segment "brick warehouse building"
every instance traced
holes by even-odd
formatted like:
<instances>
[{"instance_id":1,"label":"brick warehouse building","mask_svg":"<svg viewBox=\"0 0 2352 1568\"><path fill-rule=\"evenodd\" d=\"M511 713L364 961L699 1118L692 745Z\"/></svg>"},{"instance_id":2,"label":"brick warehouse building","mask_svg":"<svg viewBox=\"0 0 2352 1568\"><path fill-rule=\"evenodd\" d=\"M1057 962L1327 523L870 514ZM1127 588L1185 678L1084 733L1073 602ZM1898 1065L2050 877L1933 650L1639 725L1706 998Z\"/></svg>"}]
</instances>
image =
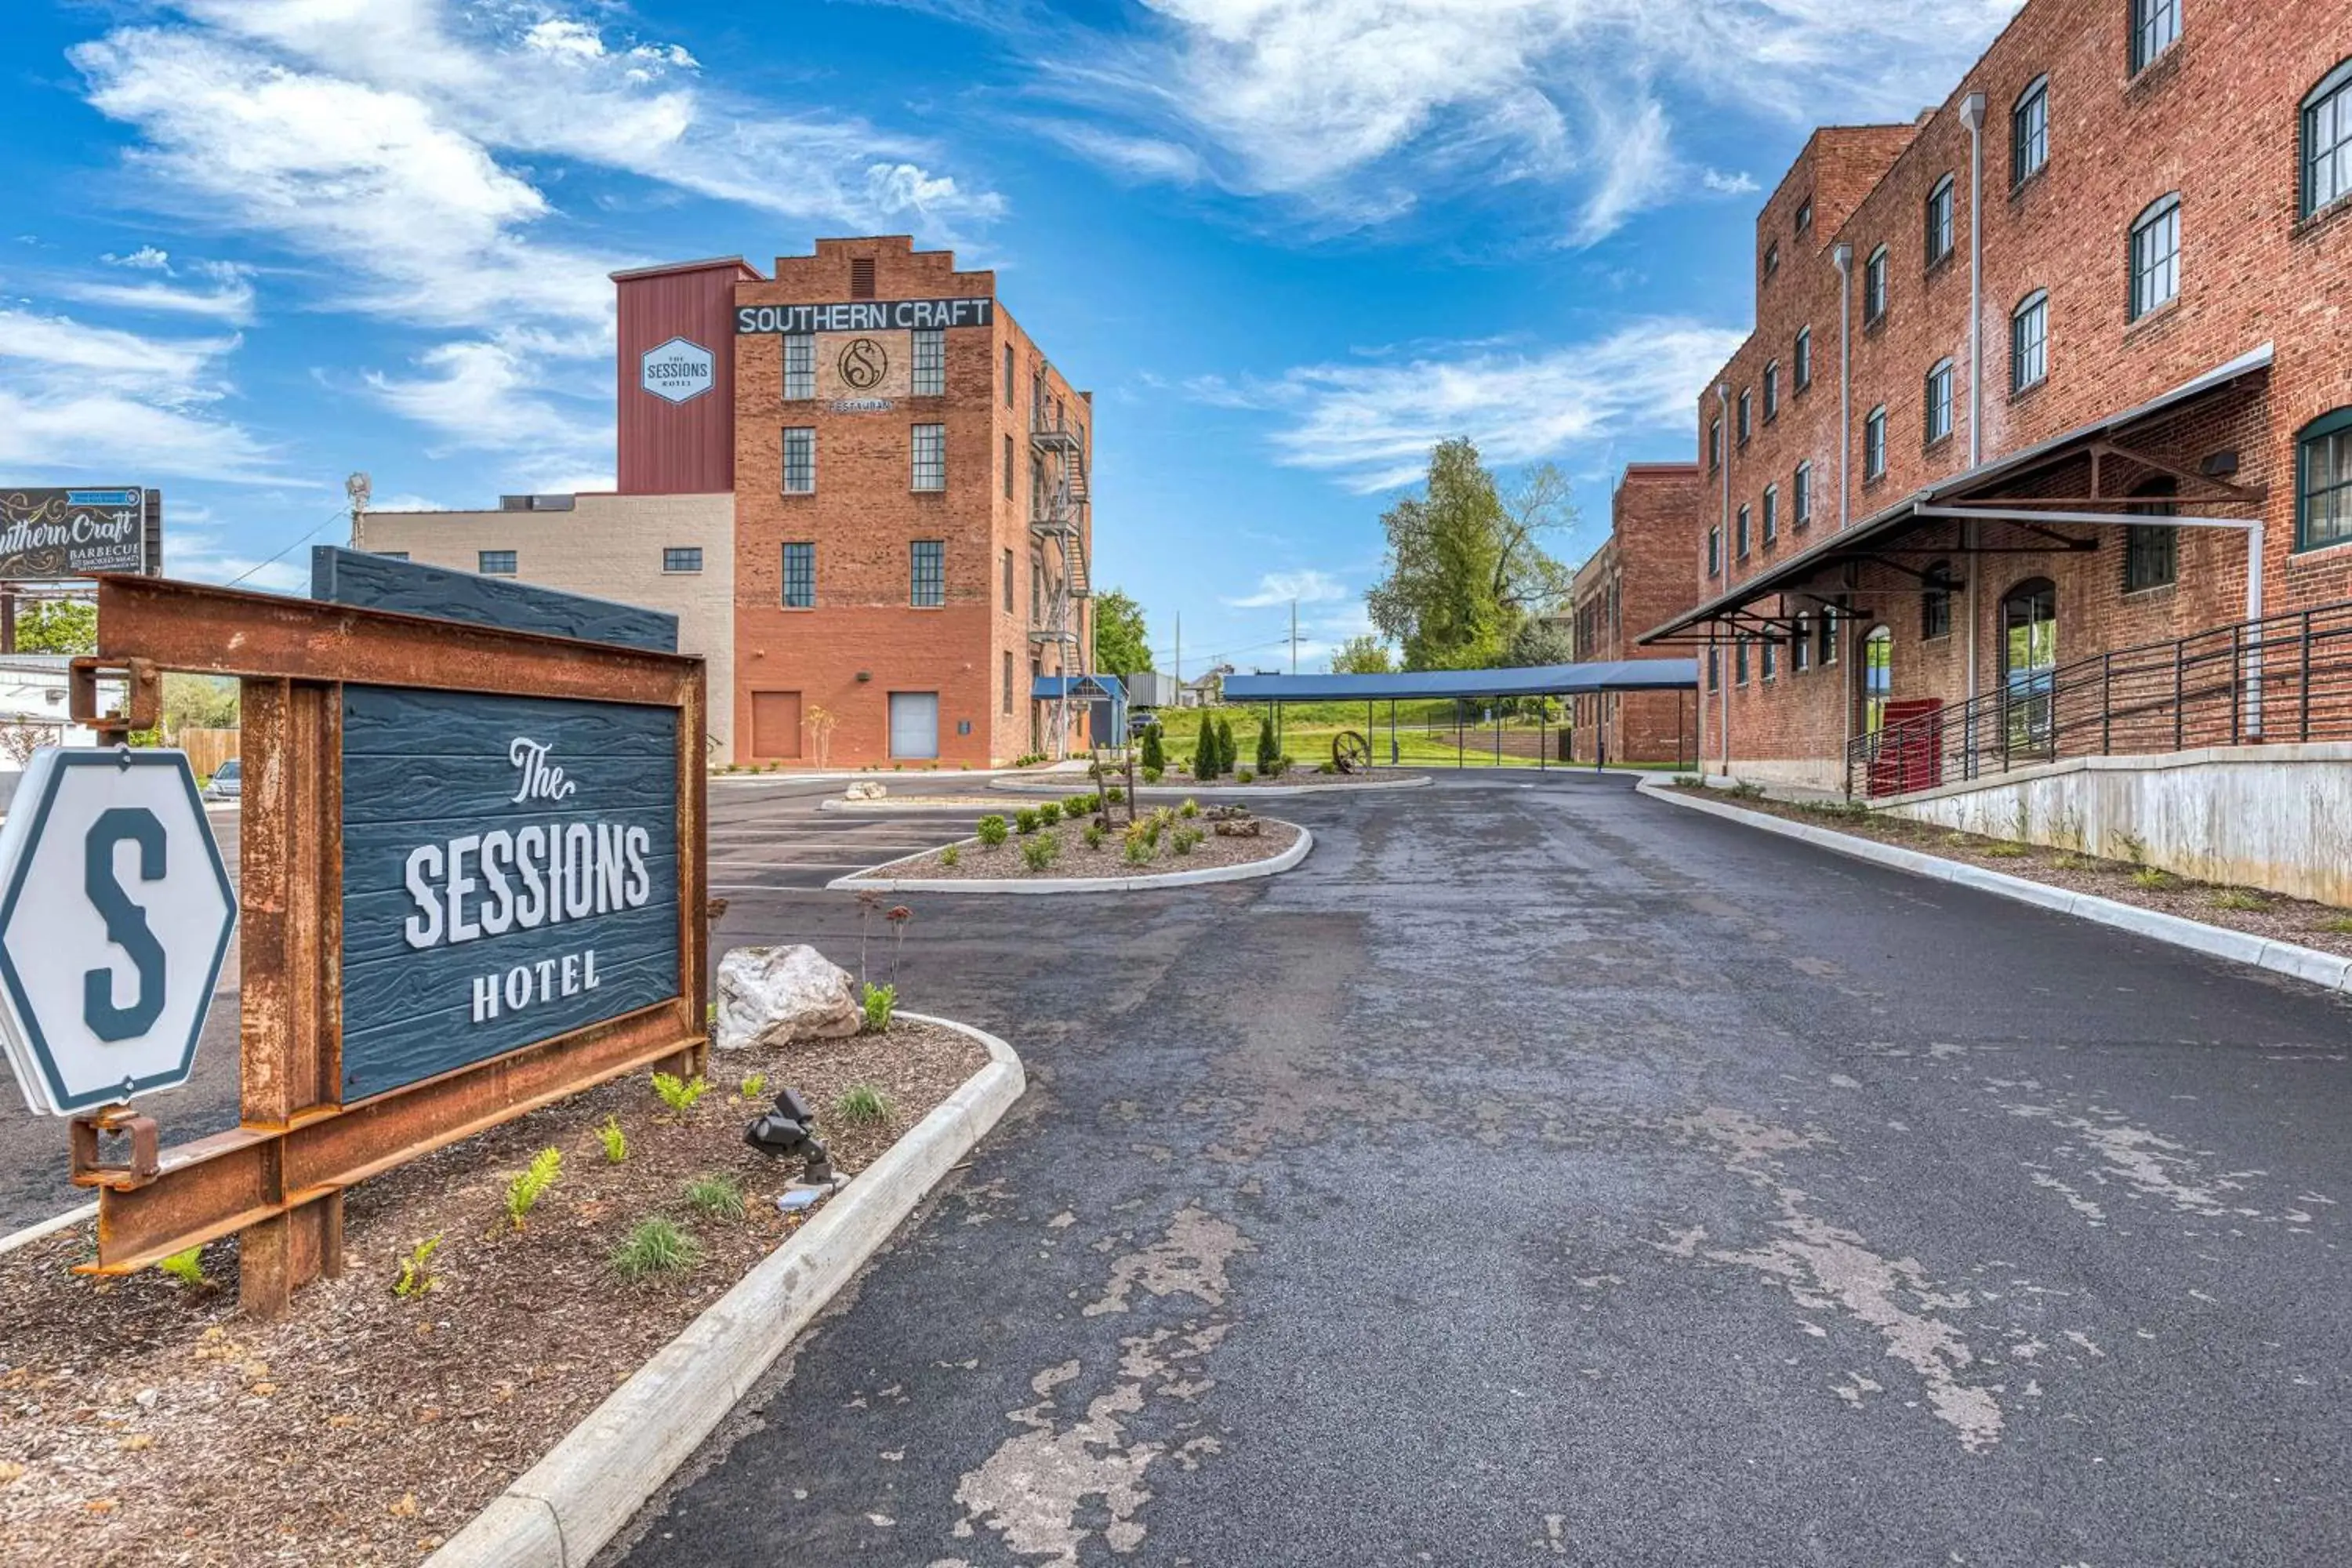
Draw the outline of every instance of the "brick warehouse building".
<instances>
[{"instance_id":1,"label":"brick warehouse building","mask_svg":"<svg viewBox=\"0 0 2352 1568\"><path fill-rule=\"evenodd\" d=\"M1688 606L1698 563L1698 542L1688 525L1702 495L1702 472L1695 463L1629 464L1612 498L1612 533L1577 572L1570 590L1569 619L1575 659L1581 662L1679 656L1676 649L1639 647L1632 637ZM1564 737L1570 760L1650 763L1688 767L1697 759L1694 699L1680 690L1593 693L1570 699L1570 724Z\"/></svg>"},{"instance_id":2,"label":"brick warehouse building","mask_svg":"<svg viewBox=\"0 0 2352 1568\"><path fill-rule=\"evenodd\" d=\"M1034 696L1042 680L1088 668L1092 398L1072 388L995 299L993 272L957 270L951 252L918 252L904 236L818 240L812 256L777 258L772 278L732 257L617 273L617 494L545 499L503 512L369 514L354 536L362 547L681 610L681 645L710 658L715 761L837 766L933 763L980 766L1086 742L1079 710ZM706 614L715 585L732 616Z\"/></svg>"},{"instance_id":3,"label":"brick warehouse building","mask_svg":"<svg viewBox=\"0 0 2352 1568\"><path fill-rule=\"evenodd\" d=\"M1702 743L1711 769L1834 788L1845 783L1848 742L1891 724L1927 740L1925 771L1853 748L1874 792L1923 788L2006 747L2057 746L2051 693L2085 658L2344 600L2352 584L2352 12L2337 0L2221 7L2164 0L2030 0L1943 104L1907 125L1824 128L1813 136L1759 215L1755 331L1698 400L1704 499L1688 526L1698 543L1694 606L1651 626L1643 641L1702 644ZM2236 740L2262 722L2240 668L2228 707ZM2273 687L2286 675L2274 656L2260 676Z\"/></svg>"}]
</instances>

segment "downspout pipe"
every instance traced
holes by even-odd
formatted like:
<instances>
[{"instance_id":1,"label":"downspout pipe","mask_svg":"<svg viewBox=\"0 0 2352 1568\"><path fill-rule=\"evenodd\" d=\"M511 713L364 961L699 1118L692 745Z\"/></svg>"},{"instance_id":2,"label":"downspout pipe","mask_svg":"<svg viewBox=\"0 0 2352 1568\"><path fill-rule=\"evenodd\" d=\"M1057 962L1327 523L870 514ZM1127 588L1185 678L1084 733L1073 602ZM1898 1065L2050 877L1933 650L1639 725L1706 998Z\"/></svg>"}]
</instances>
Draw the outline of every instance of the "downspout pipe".
<instances>
[{"instance_id":1,"label":"downspout pipe","mask_svg":"<svg viewBox=\"0 0 2352 1568\"><path fill-rule=\"evenodd\" d=\"M1832 259L1840 275L1840 432L1838 528L1843 531L1850 524L1851 382L1851 297L1853 247L1842 241L1832 247ZM1858 674L1847 658L1848 642L1843 615L1834 615L1842 675L1843 704L1841 761L1850 758L1853 733L1853 686ZM1851 784L1851 767L1842 769Z\"/></svg>"},{"instance_id":2,"label":"downspout pipe","mask_svg":"<svg viewBox=\"0 0 2352 1568\"><path fill-rule=\"evenodd\" d=\"M1968 356L1969 395L1969 467L1972 471L1983 462L1982 426L1982 186L1985 94L1971 91L1961 103L1960 118L1970 137L1969 277ZM1964 601L1967 618L1965 697L1972 703L1979 693L1979 614L1978 555L1979 526L1973 519L1961 524L1961 542L1968 560ZM1973 734L1969 739L1968 763L1974 769Z\"/></svg>"},{"instance_id":3,"label":"downspout pipe","mask_svg":"<svg viewBox=\"0 0 2352 1568\"><path fill-rule=\"evenodd\" d=\"M1729 532L1731 444L1728 422L1729 383L1720 380L1715 389L1718 404L1716 450L1722 474L1721 504L1716 552L1727 585L1735 570ZM1723 776L1729 778L1731 763L1729 721L1730 674L1723 669L1720 647L1717 647L1717 661L1719 720L1718 748Z\"/></svg>"}]
</instances>

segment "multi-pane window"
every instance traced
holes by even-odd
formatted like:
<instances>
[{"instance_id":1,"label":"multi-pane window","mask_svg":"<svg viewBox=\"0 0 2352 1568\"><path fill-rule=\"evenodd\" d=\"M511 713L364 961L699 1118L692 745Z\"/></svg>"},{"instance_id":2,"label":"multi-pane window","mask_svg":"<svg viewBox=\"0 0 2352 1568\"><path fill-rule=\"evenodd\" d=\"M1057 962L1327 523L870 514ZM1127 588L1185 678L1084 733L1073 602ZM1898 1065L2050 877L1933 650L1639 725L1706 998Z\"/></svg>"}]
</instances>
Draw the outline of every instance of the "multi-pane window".
<instances>
[{"instance_id":1,"label":"multi-pane window","mask_svg":"<svg viewBox=\"0 0 2352 1568\"><path fill-rule=\"evenodd\" d=\"M2180 26L2179 0L2131 0L2131 70L2137 74L2161 55L2179 37Z\"/></svg>"},{"instance_id":2,"label":"multi-pane window","mask_svg":"<svg viewBox=\"0 0 2352 1568\"><path fill-rule=\"evenodd\" d=\"M912 332L910 395L919 396L945 395L946 342L944 329L915 329Z\"/></svg>"},{"instance_id":3,"label":"multi-pane window","mask_svg":"<svg viewBox=\"0 0 2352 1568\"><path fill-rule=\"evenodd\" d=\"M936 607L945 605L944 541L914 541L910 546L910 605L919 607Z\"/></svg>"},{"instance_id":4,"label":"multi-pane window","mask_svg":"<svg viewBox=\"0 0 2352 1568\"><path fill-rule=\"evenodd\" d=\"M2178 579L2178 527L2138 522L2124 528L2123 592L2131 593L2171 584ZM2177 514L2177 505L2168 499L2135 500L2125 510L2137 516L2169 517ZM2171 488L2167 480L2158 493L2168 494Z\"/></svg>"},{"instance_id":5,"label":"multi-pane window","mask_svg":"<svg viewBox=\"0 0 2352 1568\"><path fill-rule=\"evenodd\" d=\"M1003 400L1008 410L1015 405L1016 384L1015 356L1012 346L1008 343L1003 350Z\"/></svg>"},{"instance_id":6,"label":"multi-pane window","mask_svg":"<svg viewBox=\"0 0 2352 1568\"><path fill-rule=\"evenodd\" d=\"M1825 606L1822 611L1818 629L1818 663L1825 668L1836 665L1839 659L1839 628L1840 614L1834 607Z\"/></svg>"},{"instance_id":7,"label":"multi-pane window","mask_svg":"<svg viewBox=\"0 0 2352 1568\"><path fill-rule=\"evenodd\" d=\"M1008 434L1003 438L1003 483L1004 498L1009 500L1014 497L1015 454L1013 437Z\"/></svg>"},{"instance_id":8,"label":"multi-pane window","mask_svg":"<svg viewBox=\"0 0 2352 1568\"><path fill-rule=\"evenodd\" d=\"M1013 552L1008 547L1002 552L1002 596L1003 612L1009 615L1014 612L1014 563Z\"/></svg>"},{"instance_id":9,"label":"multi-pane window","mask_svg":"<svg viewBox=\"0 0 2352 1568\"><path fill-rule=\"evenodd\" d=\"M1762 273L1765 279L1769 280L1777 273L1779 263L1779 250L1777 242L1768 243L1763 256Z\"/></svg>"},{"instance_id":10,"label":"multi-pane window","mask_svg":"<svg viewBox=\"0 0 2352 1568\"><path fill-rule=\"evenodd\" d=\"M1707 574L1711 577L1719 574L1721 568L1721 528L1717 525L1708 528L1706 538L1706 555Z\"/></svg>"},{"instance_id":11,"label":"multi-pane window","mask_svg":"<svg viewBox=\"0 0 2352 1568\"><path fill-rule=\"evenodd\" d=\"M1925 217L1925 237L1927 265L1931 267L1949 256L1954 247L1954 177L1948 174L1937 182L1927 201Z\"/></svg>"},{"instance_id":12,"label":"multi-pane window","mask_svg":"<svg viewBox=\"0 0 2352 1568\"><path fill-rule=\"evenodd\" d=\"M940 491L946 489L946 426L940 423L912 426L910 489L919 491Z\"/></svg>"},{"instance_id":13,"label":"multi-pane window","mask_svg":"<svg viewBox=\"0 0 2352 1568\"><path fill-rule=\"evenodd\" d=\"M1744 687L1748 683L1749 663L1748 637L1743 634L1737 637L1735 643L1734 676L1736 685Z\"/></svg>"},{"instance_id":14,"label":"multi-pane window","mask_svg":"<svg viewBox=\"0 0 2352 1568\"><path fill-rule=\"evenodd\" d=\"M1720 416L1710 417L1707 438L1707 458L1709 468L1712 469L1719 466L1721 456L1721 422Z\"/></svg>"},{"instance_id":15,"label":"multi-pane window","mask_svg":"<svg viewBox=\"0 0 2352 1568\"><path fill-rule=\"evenodd\" d=\"M1948 636L1951 630L1951 596L1949 585L1949 564L1944 562L1937 562L1926 570L1924 590L1921 600L1921 637L1924 641Z\"/></svg>"},{"instance_id":16,"label":"multi-pane window","mask_svg":"<svg viewBox=\"0 0 2352 1568\"><path fill-rule=\"evenodd\" d=\"M787 542L782 545L782 602L785 608L814 608L815 600L814 581L814 545L813 542Z\"/></svg>"},{"instance_id":17,"label":"multi-pane window","mask_svg":"<svg viewBox=\"0 0 2352 1568\"><path fill-rule=\"evenodd\" d=\"M782 433L782 489L786 493L802 494L814 493L815 487L815 430L812 427L785 427Z\"/></svg>"},{"instance_id":18,"label":"multi-pane window","mask_svg":"<svg viewBox=\"0 0 2352 1568\"><path fill-rule=\"evenodd\" d=\"M1885 408L1882 405L1873 409L1865 417L1864 435L1864 476L1866 479L1875 479L1885 475L1887 459L1887 416Z\"/></svg>"},{"instance_id":19,"label":"multi-pane window","mask_svg":"<svg viewBox=\"0 0 2352 1568\"><path fill-rule=\"evenodd\" d=\"M1763 492L1761 503L1761 527L1763 542L1769 546L1778 538L1779 492L1777 485L1768 485Z\"/></svg>"},{"instance_id":20,"label":"multi-pane window","mask_svg":"<svg viewBox=\"0 0 2352 1568\"><path fill-rule=\"evenodd\" d=\"M2040 383L2047 374L2048 302L2046 291L2036 290L2022 300L2012 313L2011 341L2011 391L2021 391Z\"/></svg>"},{"instance_id":21,"label":"multi-pane window","mask_svg":"<svg viewBox=\"0 0 2352 1568\"><path fill-rule=\"evenodd\" d=\"M815 395L815 349L814 337L809 334L788 334L783 339L783 379L782 396L788 400L812 399Z\"/></svg>"},{"instance_id":22,"label":"multi-pane window","mask_svg":"<svg viewBox=\"0 0 2352 1568\"><path fill-rule=\"evenodd\" d=\"M2043 167L2048 156L2048 79L2037 78L2020 96L2011 110L2011 185L2019 184Z\"/></svg>"},{"instance_id":23,"label":"multi-pane window","mask_svg":"<svg viewBox=\"0 0 2352 1568\"><path fill-rule=\"evenodd\" d=\"M1720 685L1720 667L1719 649L1711 646L1707 650L1706 668L1706 687L1710 691L1718 689Z\"/></svg>"},{"instance_id":24,"label":"multi-pane window","mask_svg":"<svg viewBox=\"0 0 2352 1568\"><path fill-rule=\"evenodd\" d=\"M1778 658L1779 639L1774 636L1767 635L1760 638L1760 651L1761 679L1767 682L1776 680L1778 670Z\"/></svg>"},{"instance_id":25,"label":"multi-pane window","mask_svg":"<svg viewBox=\"0 0 2352 1568\"><path fill-rule=\"evenodd\" d=\"M2296 547L2303 550L2322 548L2352 540L2352 407L2344 407L2311 422L2298 435Z\"/></svg>"},{"instance_id":26,"label":"multi-pane window","mask_svg":"<svg viewBox=\"0 0 2352 1568\"><path fill-rule=\"evenodd\" d=\"M1953 363L1948 359L1937 362L1927 374L1924 389L1924 439L1929 446L1949 437L1953 429Z\"/></svg>"},{"instance_id":27,"label":"multi-pane window","mask_svg":"<svg viewBox=\"0 0 2352 1568\"><path fill-rule=\"evenodd\" d=\"M1735 552L1738 558L1745 559L1750 553L1751 513L1748 505L1743 504L1738 510L1736 521L1735 541Z\"/></svg>"},{"instance_id":28,"label":"multi-pane window","mask_svg":"<svg viewBox=\"0 0 2352 1568\"><path fill-rule=\"evenodd\" d=\"M1871 254L1866 262L1864 275L1864 315L1866 322L1874 322L1884 317L1889 302L1890 254L1887 247L1881 246Z\"/></svg>"},{"instance_id":29,"label":"multi-pane window","mask_svg":"<svg viewBox=\"0 0 2352 1568\"><path fill-rule=\"evenodd\" d=\"M1791 509L1792 525L1799 530L1806 527L1811 520L1811 466L1809 460L1798 464L1793 473L1791 484Z\"/></svg>"},{"instance_id":30,"label":"multi-pane window","mask_svg":"<svg viewBox=\"0 0 2352 1568\"><path fill-rule=\"evenodd\" d=\"M1737 430L1737 440L1744 447L1750 438L1752 431L1752 394L1744 388L1739 395L1738 402Z\"/></svg>"},{"instance_id":31,"label":"multi-pane window","mask_svg":"<svg viewBox=\"0 0 2352 1568\"><path fill-rule=\"evenodd\" d=\"M512 550L482 550L478 552L478 574L488 575L515 575L518 570L517 552Z\"/></svg>"},{"instance_id":32,"label":"multi-pane window","mask_svg":"<svg viewBox=\"0 0 2352 1568\"><path fill-rule=\"evenodd\" d=\"M665 547L662 552L662 571L666 574L699 574L703 569L703 551L698 547Z\"/></svg>"},{"instance_id":33,"label":"multi-pane window","mask_svg":"<svg viewBox=\"0 0 2352 1568\"><path fill-rule=\"evenodd\" d=\"M1013 653L1006 649L1003 654L1003 677L1002 712L1009 715L1014 711L1014 665Z\"/></svg>"},{"instance_id":34,"label":"multi-pane window","mask_svg":"<svg viewBox=\"0 0 2352 1568\"><path fill-rule=\"evenodd\" d=\"M1780 399L1780 365L1776 361L1767 363L1762 377L1762 395L1763 416L1768 424L1778 417Z\"/></svg>"},{"instance_id":35,"label":"multi-pane window","mask_svg":"<svg viewBox=\"0 0 2352 1568\"><path fill-rule=\"evenodd\" d=\"M1808 388L1812 378L1810 327L1799 329L1794 341L1791 366L1792 386L1795 391L1801 392Z\"/></svg>"},{"instance_id":36,"label":"multi-pane window","mask_svg":"<svg viewBox=\"0 0 2352 1568\"><path fill-rule=\"evenodd\" d=\"M1793 672L1803 673L1811 668L1811 631L1809 617L1801 612L1793 619L1790 645Z\"/></svg>"},{"instance_id":37,"label":"multi-pane window","mask_svg":"<svg viewBox=\"0 0 2352 1568\"><path fill-rule=\"evenodd\" d=\"M2137 320L2172 300L2178 295L2179 279L2180 205L2178 194L2168 195L2147 207L2132 226L2129 243L2130 287L2130 319Z\"/></svg>"},{"instance_id":38,"label":"multi-pane window","mask_svg":"<svg viewBox=\"0 0 2352 1568\"><path fill-rule=\"evenodd\" d=\"M1811 198L1808 195L1797 207L1794 219L1794 230L1801 236L1810 232L1812 223L1813 209Z\"/></svg>"},{"instance_id":39,"label":"multi-pane window","mask_svg":"<svg viewBox=\"0 0 2352 1568\"><path fill-rule=\"evenodd\" d=\"M2352 193L2352 59L2347 59L2323 79L2304 101L2302 109L2302 213L2307 216Z\"/></svg>"}]
</instances>

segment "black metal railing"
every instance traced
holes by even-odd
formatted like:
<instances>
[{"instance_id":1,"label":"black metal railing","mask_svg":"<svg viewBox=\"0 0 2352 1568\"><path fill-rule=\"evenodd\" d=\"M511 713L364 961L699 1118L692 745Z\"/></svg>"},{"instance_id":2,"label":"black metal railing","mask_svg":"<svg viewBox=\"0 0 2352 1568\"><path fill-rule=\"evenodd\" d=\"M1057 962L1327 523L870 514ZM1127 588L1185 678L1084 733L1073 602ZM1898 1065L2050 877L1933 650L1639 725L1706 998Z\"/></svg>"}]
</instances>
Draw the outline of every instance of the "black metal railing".
<instances>
[{"instance_id":1,"label":"black metal railing","mask_svg":"<svg viewBox=\"0 0 2352 1568\"><path fill-rule=\"evenodd\" d=\"M1906 793L2073 757L2158 753L2222 745L2352 740L2352 600L2230 625L2177 639L2110 651L2039 671L2016 673L1975 700L1909 717L1853 740L1846 752L1846 794L1876 796Z\"/></svg>"}]
</instances>

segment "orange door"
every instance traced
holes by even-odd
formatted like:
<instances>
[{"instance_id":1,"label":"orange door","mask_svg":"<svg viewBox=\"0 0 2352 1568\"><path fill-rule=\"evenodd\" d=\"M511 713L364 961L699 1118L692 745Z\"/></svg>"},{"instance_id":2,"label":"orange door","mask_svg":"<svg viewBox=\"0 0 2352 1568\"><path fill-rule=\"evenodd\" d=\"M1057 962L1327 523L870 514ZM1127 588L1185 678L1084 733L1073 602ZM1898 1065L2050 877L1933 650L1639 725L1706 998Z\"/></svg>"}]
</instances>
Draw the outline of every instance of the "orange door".
<instances>
[{"instance_id":1,"label":"orange door","mask_svg":"<svg viewBox=\"0 0 2352 1568\"><path fill-rule=\"evenodd\" d=\"M803 756L801 693L797 691L755 691L751 693L752 755L762 759L796 760Z\"/></svg>"}]
</instances>

